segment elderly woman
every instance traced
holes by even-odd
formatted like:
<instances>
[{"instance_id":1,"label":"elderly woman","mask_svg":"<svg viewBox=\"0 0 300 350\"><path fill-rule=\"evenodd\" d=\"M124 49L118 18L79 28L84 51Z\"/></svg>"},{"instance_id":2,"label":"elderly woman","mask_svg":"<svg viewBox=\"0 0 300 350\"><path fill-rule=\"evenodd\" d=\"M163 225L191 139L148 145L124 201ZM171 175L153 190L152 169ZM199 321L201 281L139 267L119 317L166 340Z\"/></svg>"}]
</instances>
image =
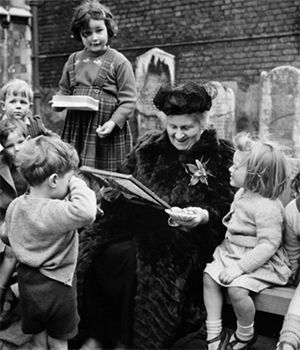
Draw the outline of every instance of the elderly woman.
<instances>
[{"instance_id":1,"label":"elderly woman","mask_svg":"<svg viewBox=\"0 0 300 350\"><path fill-rule=\"evenodd\" d=\"M201 288L203 267L211 258L215 247L223 240L225 230L220 219L228 212L233 193L229 183L229 168L232 162L233 151L230 143L218 138L215 130L208 128L208 113L213 101L204 86L190 82L173 89L161 88L154 98L154 105L166 114L166 130L144 136L129 155L119 171L132 175L173 207L166 213L164 209L135 203L122 197L105 196L103 207L105 214L94 227L100 247L90 266L86 277L82 320L88 339L82 348L92 349L110 346L123 348L154 349L168 348L177 340L200 325L204 320Z\"/></svg>"}]
</instances>

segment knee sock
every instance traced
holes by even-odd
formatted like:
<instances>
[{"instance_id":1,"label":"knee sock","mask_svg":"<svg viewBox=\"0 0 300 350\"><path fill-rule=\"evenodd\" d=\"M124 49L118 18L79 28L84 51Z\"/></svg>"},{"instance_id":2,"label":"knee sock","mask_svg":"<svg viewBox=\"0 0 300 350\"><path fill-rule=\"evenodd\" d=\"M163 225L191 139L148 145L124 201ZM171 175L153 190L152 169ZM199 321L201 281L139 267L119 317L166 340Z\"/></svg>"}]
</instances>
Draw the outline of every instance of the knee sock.
<instances>
[{"instance_id":1,"label":"knee sock","mask_svg":"<svg viewBox=\"0 0 300 350\"><path fill-rule=\"evenodd\" d=\"M248 326L241 326L237 320L237 328L235 332L236 335L238 339L239 339L242 341L248 341L252 339L254 334L254 322ZM237 344L233 346L233 350L238 350L246 346L242 343L237 343ZM231 342L235 340L234 334L232 334L232 335L229 342Z\"/></svg>"},{"instance_id":2,"label":"knee sock","mask_svg":"<svg viewBox=\"0 0 300 350\"><path fill-rule=\"evenodd\" d=\"M211 321L206 321L207 339L208 340L214 339L216 337L221 334L222 330L222 320L220 319L221 320ZM221 341L217 341L210 344L208 346L208 350L213 350L217 349L220 342Z\"/></svg>"},{"instance_id":3,"label":"knee sock","mask_svg":"<svg viewBox=\"0 0 300 350\"><path fill-rule=\"evenodd\" d=\"M236 334L239 339L245 341L251 340L253 338L254 332L254 322L251 324L247 326L241 326L237 320L237 327Z\"/></svg>"}]
</instances>

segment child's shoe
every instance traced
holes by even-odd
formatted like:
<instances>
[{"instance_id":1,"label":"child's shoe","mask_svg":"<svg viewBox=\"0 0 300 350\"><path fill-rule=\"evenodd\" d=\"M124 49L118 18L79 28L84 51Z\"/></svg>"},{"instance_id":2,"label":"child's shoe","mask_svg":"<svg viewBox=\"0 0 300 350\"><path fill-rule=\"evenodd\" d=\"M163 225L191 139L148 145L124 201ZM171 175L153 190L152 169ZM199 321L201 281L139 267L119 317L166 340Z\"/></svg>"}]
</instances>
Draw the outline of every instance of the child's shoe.
<instances>
[{"instance_id":1,"label":"child's shoe","mask_svg":"<svg viewBox=\"0 0 300 350\"><path fill-rule=\"evenodd\" d=\"M255 332L252 338L250 340L246 341L241 340L237 337L236 333L233 333L234 339L234 340L228 342L226 349L227 350L234 350L234 346L238 344L239 343L244 345L241 347L239 347L239 350L250 350L252 345L256 342L257 338L257 334Z\"/></svg>"},{"instance_id":2,"label":"child's shoe","mask_svg":"<svg viewBox=\"0 0 300 350\"><path fill-rule=\"evenodd\" d=\"M208 345L218 341L220 341L220 342L216 350L225 350L229 340L230 335L228 331L223 329L221 333L216 337L212 339L206 341L206 350L208 349Z\"/></svg>"}]
</instances>

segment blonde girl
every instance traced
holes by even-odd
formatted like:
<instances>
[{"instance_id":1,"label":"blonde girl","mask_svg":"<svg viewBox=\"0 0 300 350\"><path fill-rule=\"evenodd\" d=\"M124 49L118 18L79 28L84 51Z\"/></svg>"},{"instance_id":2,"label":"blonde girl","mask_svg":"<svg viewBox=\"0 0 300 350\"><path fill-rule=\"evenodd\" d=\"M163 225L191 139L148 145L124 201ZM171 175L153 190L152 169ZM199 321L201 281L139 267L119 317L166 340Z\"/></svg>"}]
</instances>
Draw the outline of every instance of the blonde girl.
<instances>
[{"instance_id":1,"label":"blonde girl","mask_svg":"<svg viewBox=\"0 0 300 350\"><path fill-rule=\"evenodd\" d=\"M285 188L287 176L287 163L284 155L273 143L254 141L247 134L243 133L237 135L234 141L236 149L233 160L233 164L229 169L231 176L231 184L239 189L236 194L229 213L223 218L223 222L227 229L225 239L215 250L212 263L208 263L204 271L204 301L207 313L206 325L207 329L207 350L235 350L248 349L254 343L256 338L254 330L255 306L249 292L258 293L264 289L273 285L286 285L291 274L286 253L281 246L284 215L284 209L279 197ZM237 330L230 336L226 331L222 330L222 319L223 291L225 287L237 318Z\"/></svg>"}]
</instances>

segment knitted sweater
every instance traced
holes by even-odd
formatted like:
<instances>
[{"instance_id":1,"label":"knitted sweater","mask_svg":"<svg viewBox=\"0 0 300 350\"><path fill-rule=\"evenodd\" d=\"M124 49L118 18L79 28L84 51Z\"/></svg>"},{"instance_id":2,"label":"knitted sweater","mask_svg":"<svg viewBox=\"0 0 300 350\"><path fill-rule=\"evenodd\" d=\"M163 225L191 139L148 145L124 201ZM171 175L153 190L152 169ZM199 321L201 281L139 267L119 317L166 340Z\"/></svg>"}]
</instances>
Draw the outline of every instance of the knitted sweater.
<instances>
[{"instance_id":1,"label":"knitted sweater","mask_svg":"<svg viewBox=\"0 0 300 350\"><path fill-rule=\"evenodd\" d=\"M70 196L69 200L64 200L32 197L27 194L21 196L12 201L7 210L3 234L7 236L18 261L29 266L37 268L44 275L68 285L72 284L73 277L75 270L78 253L78 240L77 229L90 224L94 221L96 214L96 201L94 192L88 188L84 181L78 178L73 177L70 181Z\"/></svg>"},{"instance_id":2,"label":"knitted sweater","mask_svg":"<svg viewBox=\"0 0 300 350\"><path fill-rule=\"evenodd\" d=\"M263 197L257 193L246 191L240 189L236 194L229 213L224 217L223 222L227 227L227 231L226 235L230 241L240 246L253 247L238 263L243 272L248 273L256 269L261 266L266 262L276 253L282 242L282 237L284 213L284 209L282 204L279 199L273 200Z\"/></svg>"},{"instance_id":3,"label":"knitted sweater","mask_svg":"<svg viewBox=\"0 0 300 350\"><path fill-rule=\"evenodd\" d=\"M131 64L124 55L114 49L110 48L108 49L114 52L114 58L112 63L106 80L102 88L104 91L117 97L118 101L118 106L111 117L111 120L115 122L121 129L127 120L132 116L136 101L136 86L135 79ZM102 63L102 59L105 52L98 54L94 54L84 49L84 50L76 52L75 63L75 88L78 86L92 87L95 83L96 78L100 67ZM68 70L69 60L74 59L70 56L64 67L61 79L59 83L59 94L68 95L72 94L71 82Z\"/></svg>"},{"instance_id":4,"label":"knitted sweater","mask_svg":"<svg viewBox=\"0 0 300 350\"><path fill-rule=\"evenodd\" d=\"M293 279L294 278L299 264L298 260L300 256L300 244L299 239L300 241L300 195L298 198L293 200L285 207L286 223L284 239L284 245L287 251L291 265Z\"/></svg>"}]
</instances>

